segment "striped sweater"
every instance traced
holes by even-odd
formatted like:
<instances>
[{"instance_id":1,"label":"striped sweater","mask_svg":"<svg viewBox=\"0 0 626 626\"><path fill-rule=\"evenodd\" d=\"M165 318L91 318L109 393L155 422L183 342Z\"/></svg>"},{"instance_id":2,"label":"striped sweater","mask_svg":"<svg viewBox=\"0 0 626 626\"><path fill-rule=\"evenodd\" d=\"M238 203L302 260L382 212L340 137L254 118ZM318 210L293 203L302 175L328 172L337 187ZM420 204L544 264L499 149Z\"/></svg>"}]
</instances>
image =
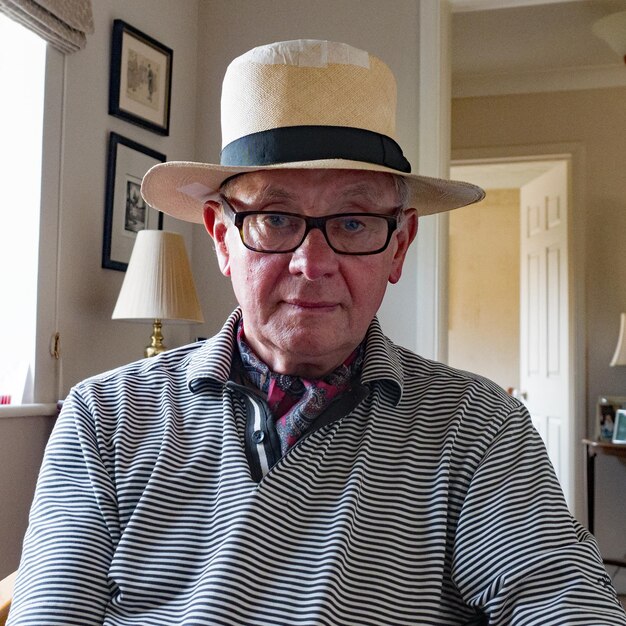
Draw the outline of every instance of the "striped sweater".
<instances>
[{"instance_id":1,"label":"striped sweater","mask_svg":"<svg viewBox=\"0 0 626 626\"><path fill-rule=\"evenodd\" d=\"M273 465L262 468L263 449L245 448L246 432L257 429L264 401L230 380L238 310L213 339L132 364L82 382L71 391L47 447L31 513L9 626L259 625L501 625L626 624L592 537L570 516L543 445L522 405L490 382L426 360L388 341L374 319L367 334L365 358L359 388L330 407L311 431Z\"/></svg>"}]
</instances>

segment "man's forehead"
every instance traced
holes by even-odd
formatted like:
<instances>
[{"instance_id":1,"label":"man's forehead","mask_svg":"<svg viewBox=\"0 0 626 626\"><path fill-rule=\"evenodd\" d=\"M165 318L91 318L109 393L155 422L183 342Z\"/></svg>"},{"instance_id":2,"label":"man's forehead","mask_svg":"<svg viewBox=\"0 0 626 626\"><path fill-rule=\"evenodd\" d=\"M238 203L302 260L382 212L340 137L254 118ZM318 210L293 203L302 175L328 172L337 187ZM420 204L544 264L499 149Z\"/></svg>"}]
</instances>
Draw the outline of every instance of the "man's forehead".
<instances>
[{"instance_id":1,"label":"man's forehead","mask_svg":"<svg viewBox=\"0 0 626 626\"><path fill-rule=\"evenodd\" d=\"M229 181L225 190L230 194L268 197L279 199L296 199L304 189L309 190L314 189L320 192L329 192L342 197L364 197L376 199L382 199L395 191L393 177L387 173L353 170L332 169L320 170L288 169L279 170L262 170L239 175Z\"/></svg>"}]
</instances>

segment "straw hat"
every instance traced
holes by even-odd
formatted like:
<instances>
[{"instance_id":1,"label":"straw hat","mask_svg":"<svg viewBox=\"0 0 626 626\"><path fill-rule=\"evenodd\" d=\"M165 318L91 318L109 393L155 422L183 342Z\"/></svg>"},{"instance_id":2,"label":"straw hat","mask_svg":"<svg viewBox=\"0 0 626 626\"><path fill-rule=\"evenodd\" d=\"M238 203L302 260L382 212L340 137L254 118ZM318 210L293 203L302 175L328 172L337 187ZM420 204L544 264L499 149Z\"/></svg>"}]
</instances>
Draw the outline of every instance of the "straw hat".
<instances>
[{"instance_id":1,"label":"straw hat","mask_svg":"<svg viewBox=\"0 0 626 626\"><path fill-rule=\"evenodd\" d=\"M395 139L396 85L392 72L382 61L366 52L341 43L313 40L296 40L275 43L255 48L232 61L224 77L221 102L222 146L220 164L212 164L174 161L158 164L148 171L142 183L142 194L149 205L179 219L201 223L204 203L213 196L225 180L235 175L256 170L287 169L350 169L399 174L409 182L412 204L421 216L454 209L481 200L484 196L483 190L468 183L451 181L410 174L411 168Z\"/></svg>"}]
</instances>

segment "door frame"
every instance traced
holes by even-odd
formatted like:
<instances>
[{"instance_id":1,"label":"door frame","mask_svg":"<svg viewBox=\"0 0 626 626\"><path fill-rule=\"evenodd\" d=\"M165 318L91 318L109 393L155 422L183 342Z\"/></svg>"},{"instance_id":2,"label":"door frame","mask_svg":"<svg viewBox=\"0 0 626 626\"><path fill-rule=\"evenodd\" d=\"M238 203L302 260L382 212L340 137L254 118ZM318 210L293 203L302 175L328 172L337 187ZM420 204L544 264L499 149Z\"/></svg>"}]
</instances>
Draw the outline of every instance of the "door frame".
<instances>
[{"instance_id":1,"label":"door frame","mask_svg":"<svg viewBox=\"0 0 626 626\"><path fill-rule=\"evenodd\" d=\"M584 174L585 168L585 152L584 145L576 143L515 146L479 147L452 150L451 163L456 166L492 163L508 163L526 161L567 160L569 164L568 243L569 364L570 394L569 406L574 413L569 453L572 460L571 476L573 481L573 515L578 519L583 519L585 502L583 449L581 441L588 431L588 418L586 408L586 342L585 271L586 267L585 242L586 223ZM440 300L448 304L447 284L445 284L446 294Z\"/></svg>"}]
</instances>

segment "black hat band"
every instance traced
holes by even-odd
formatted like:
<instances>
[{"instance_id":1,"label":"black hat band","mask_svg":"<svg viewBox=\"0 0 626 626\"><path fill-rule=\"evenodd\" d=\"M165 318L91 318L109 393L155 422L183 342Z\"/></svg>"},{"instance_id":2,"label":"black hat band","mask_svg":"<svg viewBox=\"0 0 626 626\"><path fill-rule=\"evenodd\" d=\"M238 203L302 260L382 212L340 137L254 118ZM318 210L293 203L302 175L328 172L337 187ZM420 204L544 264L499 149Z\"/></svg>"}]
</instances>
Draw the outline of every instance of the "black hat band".
<instances>
[{"instance_id":1,"label":"black hat band","mask_svg":"<svg viewBox=\"0 0 626 626\"><path fill-rule=\"evenodd\" d=\"M341 159L365 162L390 168L405 173L410 173L411 167L397 142L387 136L371 131L357 128L336 126L294 126L277 128L250 134L233 141L224 147L221 153L220 165L241 167L250 166L264 166L283 163L329 159Z\"/></svg>"}]
</instances>

